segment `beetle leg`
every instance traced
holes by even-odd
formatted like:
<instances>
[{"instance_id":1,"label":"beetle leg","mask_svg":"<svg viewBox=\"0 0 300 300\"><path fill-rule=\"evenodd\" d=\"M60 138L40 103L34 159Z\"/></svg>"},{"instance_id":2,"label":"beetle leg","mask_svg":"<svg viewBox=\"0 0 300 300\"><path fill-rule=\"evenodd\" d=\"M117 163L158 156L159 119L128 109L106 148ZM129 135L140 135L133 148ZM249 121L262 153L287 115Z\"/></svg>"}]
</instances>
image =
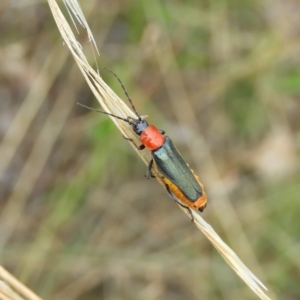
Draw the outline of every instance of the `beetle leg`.
<instances>
[{"instance_id":1,"label":"beetle leg","mask_svg":"<svg viewBox=\"0 0 300 300\"><path fill-rule=\"evenodd\" d=\"M135 147L139 150L143 150L145 147L145 145L141 144L143 145L137 146L136 144L133 140L133 139L123 136L124 139L129 141L133 143Z\"/></svg>"},{"instance_id":2,"label":"beetle leg","mask_svg":"<svg viewBox=\"0 0 300 300\"><path fill-rule=\"evenodd\" d=\"M146 177L148 179L150 179L150 177L154 178L156 177L152 175L152 170L151 172L153 164L153 159L151 159L151 161L149 163L148 168L147 166Z\"/></svg>"},{"instance_id":3,"label":"beetle leg","mask_svg":"<svg viewBox=\"0 0 300 300\"><path fill-rule=\"evenodd\" d=\"M207 205L207 203L204 203L206 204L198 209L200 212L203 212Z\"/></svg>"},{"instance_id":4,"label":"beetle leg","mask_svg":"<svg viewBox=\"0 0 300 300\"><path fill-rule=\"evenodd\" d=\"M161 129L158 129L161 134L164 135L165 133L165 131Z\"/></svg>"},{"instance_id":5,"label":"beetle leg","mask_svg":"<svg viewBox=\"0 0 300 300\"><path fill-rule=\"evenodd\" d=\"M173 193L171 191L168 185L166 183L165 185L166 189L169 196L175 201L177 201L177 199Z\"/></svg>"},{"instance_id":6,"label":"beetle leg","mask_svg":"<svg viewBox=\"0 0 300 300\"><path fill-rule=\"evenodd\" d=\"M167 192L172 199L179 205L184 208L188 211L191 218L191 221L194 222L194 217L192 213L191 208L185 205L178 201L174 194L171 191L168 185L167 184L165 185L166 187Z\"/></svg>"}]
</instances>

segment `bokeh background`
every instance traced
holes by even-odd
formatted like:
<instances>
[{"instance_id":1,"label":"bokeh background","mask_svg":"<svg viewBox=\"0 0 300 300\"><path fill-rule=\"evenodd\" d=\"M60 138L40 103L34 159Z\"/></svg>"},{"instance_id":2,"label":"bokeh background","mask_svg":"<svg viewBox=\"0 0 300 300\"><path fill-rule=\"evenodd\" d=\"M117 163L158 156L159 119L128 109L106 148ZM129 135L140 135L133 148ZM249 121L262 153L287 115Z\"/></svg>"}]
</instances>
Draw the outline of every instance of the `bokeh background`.
<instances>
[{"instance_id":1,"label":"bokeh background","mask_svg":"<svg viewBox=\"0 0 300 300\"><path fill-rule=\"evenodd\" d=\"M146 167L107 117L76 106L77 102L100 108L61 38L46 1L2 1L0 5L0 254L2 265L44 299L253 299L257 298L228 266L205 238L179 209L155 180L146 180L144 176ZM84 29L78 25L78 39L83 46L89 62L96 67L95 60L105 81L126 101L118 81L102 67L107 65L120 76L141 114L149 114L149 122L164 128L205 185L209 202L203 216L249 267L268 287L273 299L300 300L300 204L299 164L300 130L300 2L295 0L223 1L93 0L80 2L102 56L95 59Z\"/></svg>"}]
</instances>

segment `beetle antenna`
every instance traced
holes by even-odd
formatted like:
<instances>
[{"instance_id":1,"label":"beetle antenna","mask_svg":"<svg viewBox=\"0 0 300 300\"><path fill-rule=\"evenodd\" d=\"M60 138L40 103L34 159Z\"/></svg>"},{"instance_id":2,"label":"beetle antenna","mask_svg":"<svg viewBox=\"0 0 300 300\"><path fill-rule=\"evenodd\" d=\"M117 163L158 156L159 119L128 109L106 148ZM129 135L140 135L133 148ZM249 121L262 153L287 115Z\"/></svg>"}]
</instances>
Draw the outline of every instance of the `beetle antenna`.
<instances>
[{"instance_id":1,"label":"beetle antenna","mask_svg":"<svg viewBox=\"0 0 300 300\"><path fill-rule=\"evenodd\" d=\"M126 119L107 112L96 109L82 104L80 103L76 103L79 105L90 110L91 110L101 113L111 116L126 122L130 124L132 123L130 121Z\"/></svg>"},{"instance_id":2,"label":"beetle antenna","mask_svg":"<svg viewBox=\"0 0 300 300\"><path fill-rule=\"evenodd\" d=\"M132 107L135 113L139 119L139 121L141 117L140 116L136 110L136 109L132 101L132 100L126 90L121 80L117 75L117 74L112 71L112 70L107 67L103 67L110 72L116 77L120 84Z\"/></svg>"}]
</instances>

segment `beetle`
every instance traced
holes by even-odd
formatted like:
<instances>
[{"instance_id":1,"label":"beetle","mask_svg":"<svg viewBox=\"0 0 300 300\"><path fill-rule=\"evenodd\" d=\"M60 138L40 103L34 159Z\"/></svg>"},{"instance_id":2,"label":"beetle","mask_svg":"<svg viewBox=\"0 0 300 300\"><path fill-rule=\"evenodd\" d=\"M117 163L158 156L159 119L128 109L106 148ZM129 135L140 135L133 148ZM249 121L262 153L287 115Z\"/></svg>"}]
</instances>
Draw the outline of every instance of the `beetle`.
<instances>
[{"instance_id":1,"label":"beetle","mask_svg":"<svg viewBox=\"0 0 300 300\"><path fill-rule=\"evenodd\" d=\"M128 123L139 137L141 142L141 146L137 146L132 139L125 137L124 138L132 142L138 150L142 150L146 148L151 151L152 158L147 168L146 176L149 180L150 177L155 177L152 173L153 168L154 169L165 185L168 195L180 205L188 210L193 221L194 219L190 209L197 209L202 213L207 204L207 197L204 190L204 186L199 179L189 167L169 137L164 135L165 131L157 128L153 125L149 125L147 121L144 120L144 116L139 115L120 78L111 70L106 68L109 71L116 77L127 97L136 116L136 118L128 117L126 119L97 109L94 109L79 103L78 104L84 107L116 118Z\"/></svg>"}]
</instances>

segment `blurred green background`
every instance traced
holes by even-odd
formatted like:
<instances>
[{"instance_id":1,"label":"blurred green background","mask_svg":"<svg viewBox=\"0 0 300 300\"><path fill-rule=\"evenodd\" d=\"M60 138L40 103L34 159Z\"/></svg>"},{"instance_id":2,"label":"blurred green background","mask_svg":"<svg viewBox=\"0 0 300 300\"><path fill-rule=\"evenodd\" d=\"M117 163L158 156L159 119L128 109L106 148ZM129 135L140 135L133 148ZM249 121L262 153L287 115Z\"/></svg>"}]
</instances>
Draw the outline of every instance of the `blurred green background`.
<instances>
[{"instance_id":1,"label":"blurred green background","mask_svg":"<svg viewBox=\"0 0 300 300\"><path fill-rule=\"evenodd\" d=\"M0 197L0 263L44 299L258 299L227 265L206 239L177 207L155 180L146 180L144 176L146 167L107 117L78 107L77 102L100 108L61 38L46 1L3 1L0 5ZM300 220L300 166L299 162L300 128L300 2L295 0L191 1L146 1L89 0L80 2L102 56L96 58L101 74L116 93L125 99L117 81L103 66L113 69L121 78L140 113L149 115L149 122L165 129L205 185L208 196L208 207L202 215L269 289L272 299L300 299ZM77 24L79 31L77 35L90 63L97 67L84 29Z\"/></svg>"}]
</instances>

